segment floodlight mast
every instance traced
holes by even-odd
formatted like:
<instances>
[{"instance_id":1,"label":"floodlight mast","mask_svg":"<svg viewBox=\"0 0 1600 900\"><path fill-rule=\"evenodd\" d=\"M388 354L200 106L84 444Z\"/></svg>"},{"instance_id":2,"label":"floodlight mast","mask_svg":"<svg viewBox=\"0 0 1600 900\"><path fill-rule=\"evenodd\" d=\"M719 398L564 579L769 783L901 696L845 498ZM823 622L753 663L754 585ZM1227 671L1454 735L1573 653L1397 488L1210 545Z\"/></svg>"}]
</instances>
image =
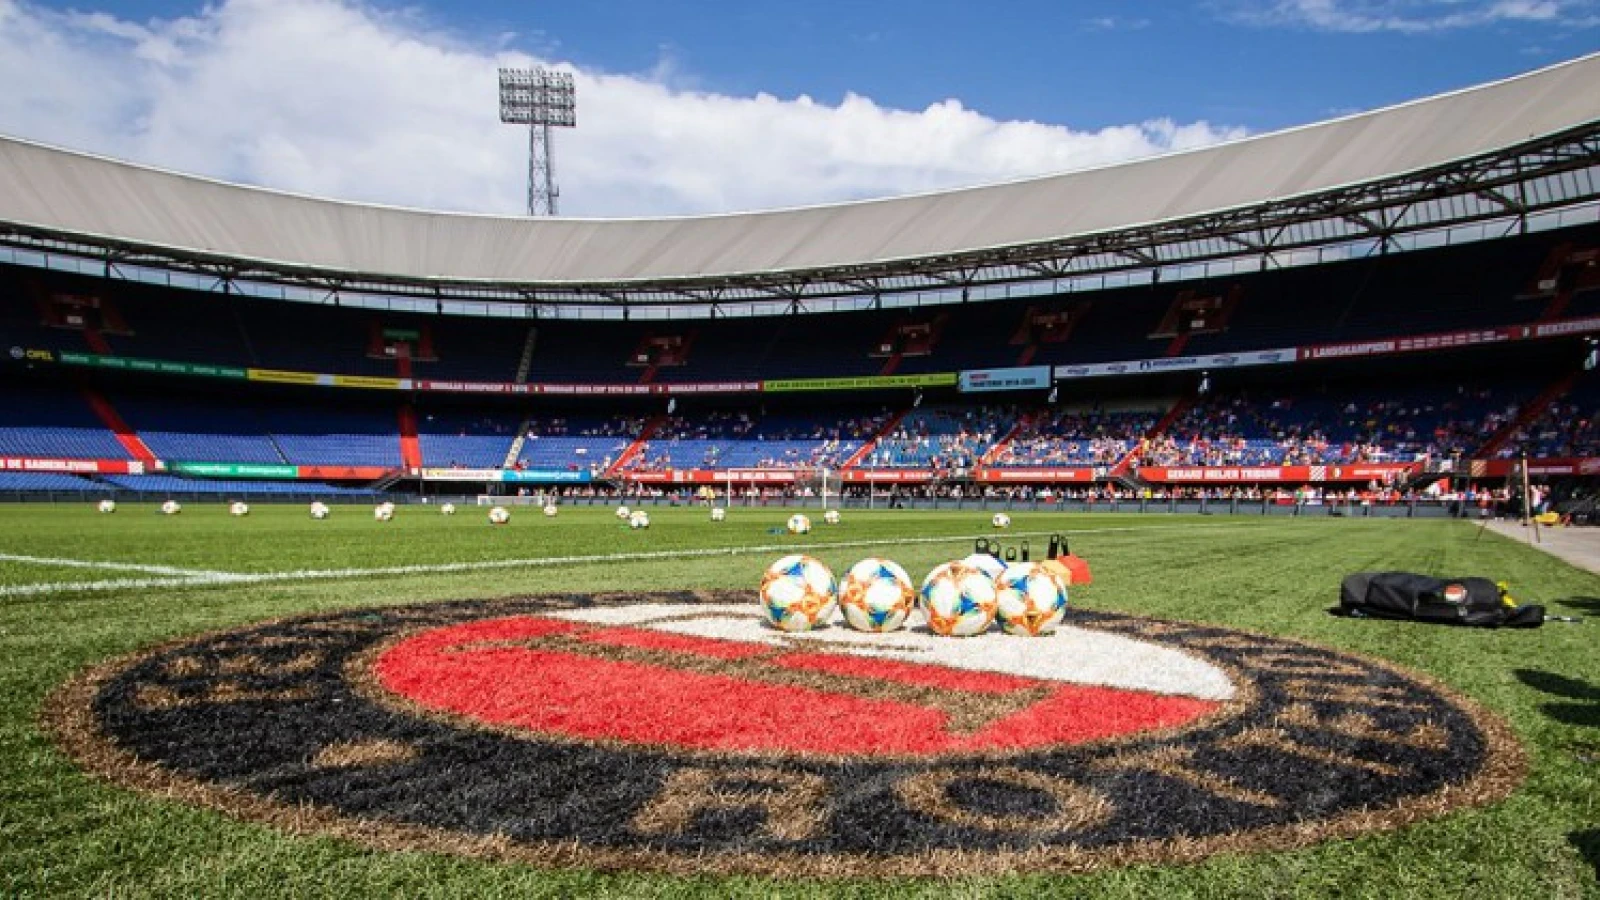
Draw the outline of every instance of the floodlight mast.
<instances>
[{"instance_id":1,"label":"floodlight mast","mask_svg":"<svg viewBox=\"0 0 1600 900\"><path fill-rule=\"evenodd\" d=\"M575 86L572 74L542 69L518 69L500 68L499 73L499 105L501 122L529 125L529 170L527 196L528 215L557 215L559 192L555 184L552 133L552 127L575 127Z\"/></svg>"}]
</instances>

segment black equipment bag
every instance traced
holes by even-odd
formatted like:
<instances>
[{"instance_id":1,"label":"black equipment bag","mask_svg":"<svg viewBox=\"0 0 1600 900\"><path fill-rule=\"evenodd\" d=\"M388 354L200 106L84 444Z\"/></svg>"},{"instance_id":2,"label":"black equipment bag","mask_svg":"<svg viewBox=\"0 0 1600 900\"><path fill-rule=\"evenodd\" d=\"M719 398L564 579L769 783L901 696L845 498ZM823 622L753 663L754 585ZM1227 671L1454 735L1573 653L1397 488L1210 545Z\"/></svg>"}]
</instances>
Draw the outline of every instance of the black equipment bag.
<instances>
[{"instance_id":1,"label":"black equipment bag","mask_svg":"<svg viewBox=\"0 0 1600 900\"><path fill-rule=\"evenodd\" d=\"M1342 582L1340 608L1348 616L1415 620L1487 627L1537 627L1544 622L1545 609L1539 605L1509 606L1503 601L1500 589L1492 580L1475 577L1443 579L1403 572L1349 574Z\"/></svg>"}]
</instances>

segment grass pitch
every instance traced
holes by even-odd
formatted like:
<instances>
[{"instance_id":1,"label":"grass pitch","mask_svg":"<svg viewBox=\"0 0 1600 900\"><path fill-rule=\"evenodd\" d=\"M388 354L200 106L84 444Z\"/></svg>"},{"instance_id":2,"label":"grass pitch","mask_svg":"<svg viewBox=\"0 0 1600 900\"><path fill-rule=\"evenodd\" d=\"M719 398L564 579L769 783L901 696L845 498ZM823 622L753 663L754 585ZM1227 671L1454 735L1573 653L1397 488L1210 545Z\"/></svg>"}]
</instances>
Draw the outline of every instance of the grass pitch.
<instances>
[{"instance_id":1,"label":"grass pitch","mask_svg":"<svg viewBox=\"0 0 1600 900\"><path fill-rule=\"evenodd\" d=\"M993 535L986 513L846 512L845 523L796 538L780 532L786 510L735 510L718 526L701 509L651 509L652 528L632 532L605 508L565 510L551 521L531 509L514 509L511 525L493 529L480 509L465 507L450 520L425 507L401 508L394 523L375 523L366 507L337 507L327 522L312 522L301 507L257 507L247 519L232 519L220 503L188 506L179 517L161 517L152 506L122 505L114 516L96 515L91 505L0 507L0 888L2 896L642 896L1237 897L1595 897L1600 889L1600 621L1521 632L1492 632L1329 617L1341 575L1353 570L1398 569L1509 580L1516 595L1565 614L1600 615L1600 579L1459 521L1266 520L1256 517L1014 514L1008 544L1029 533L1072 529L1072 548L1092 562L1096 582L1072 591L1075 606L1254 629L1373 655L1431 674L1505 717L1529 751L1530 776L1509 801L1415 826L1285 853L1216 857L1194 866L1136 867L1076 877L1014 876L955 880L782 881L549 871L417 853L387 854L332 839L299 838L103 784L83 776L41 733L35 721L44 695L83 666L166 639L307 611L563 590L753 587L764 564L787 548L807 548L838 571L864 555L888 555L919 577L935 563L970 552L972 535Z\"/></svg>"}]
</instances>

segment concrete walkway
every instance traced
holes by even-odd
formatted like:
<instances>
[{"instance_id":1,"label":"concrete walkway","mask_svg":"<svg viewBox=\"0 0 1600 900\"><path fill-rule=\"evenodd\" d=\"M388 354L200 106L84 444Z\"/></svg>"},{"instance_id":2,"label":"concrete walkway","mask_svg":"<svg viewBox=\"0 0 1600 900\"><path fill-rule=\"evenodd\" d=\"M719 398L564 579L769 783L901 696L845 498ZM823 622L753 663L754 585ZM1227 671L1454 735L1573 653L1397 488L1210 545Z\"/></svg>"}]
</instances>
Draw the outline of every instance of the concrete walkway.
<instances>
[{"instance_id":1,"label":"concrete walkway","mask_svg":"<svg viewBox=\"0 0 1600 900\"><path fill-rule=\"evenodd\" d=\"M1533 526L1523 526L1519 520L1498 520L1489 522L1489 529L1513 540L1541 550L1587 571L1600 575L1600 527L1538 527L1536 541Z\"/></svg>"}]
</instances>

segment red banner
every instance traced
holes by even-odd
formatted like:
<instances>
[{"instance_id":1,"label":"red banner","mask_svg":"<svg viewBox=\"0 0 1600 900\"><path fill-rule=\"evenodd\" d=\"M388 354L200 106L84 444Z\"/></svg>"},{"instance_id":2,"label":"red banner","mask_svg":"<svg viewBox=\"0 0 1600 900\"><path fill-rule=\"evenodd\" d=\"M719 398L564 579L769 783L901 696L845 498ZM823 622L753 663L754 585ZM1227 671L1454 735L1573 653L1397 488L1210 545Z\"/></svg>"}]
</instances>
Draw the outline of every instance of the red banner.
<instances>
[{"instance_id":1,"label":"red banner","mask_svg":"<svg viewBox=\"0 0 1600 900\"><path fill-rule=\"evenodd\" d=\"M1552 476L1588 476L1600 474L1600 458L1550 458L1529 460L1528 473L1531 477ZM1512 459L1472 460L1467 474L1471 477L1503 478L1513 476L1518 461Z\"/></svg>"},{"instance_id":2,"label":"red banner","mask_svg":"<svg viewBox=\"0 0 1600 900\"><path fill-rule=\"evenodd\" d=\"M874 483L878 482L893 483L921 483L933 481L936 473L931 470L894 470L859 469L842 472L843 481L854 483Z\"/></svg>"},{"instance_id":3,"label":"red banner","mask_svg":"<svg viewBox=\"0 0 1600 900\"><path fill-rule=\"evenodd\" d=\"M1298 354L1300 361L1387 355L1419 351L1450 349L1516 340L1526 335L1518 334L1524 329L1495 328L1489 329L1449 332L1352 342L1313 345L1299 348Z\"/></svg>"},{"instance_id":4,"label":"red banner","mask_svg":"<svg viewBox=\"0 0 1600 900\"><path fill-rule=\"evenodd\" d=\"M1077 468L991 468L979 472L975 479L980 482L991 483L1051 482L1058 483L1086 483L1095 481L1095 469L1087 467Z\"/></svg>"},{"instance_id":5,"label":"red banner","mask_svg":"<svg viewBox=\"0 0 1600 900\"><path fill-rule=\"evenodd\" d=\"M376 480L392 474L394 470L381 467L364 466L314 465L312 466L298 466L297 478L311 480Z\"/></svg>"},{"instance_id":6,"label":"red banner","mask_svg":"<svg viewBox=\"0 0 1600 900\"><path fill-rule=\"evenodd\" d=\"M125 460L38 458L32 457L0 457L0 471L65 473L74 474L146 474L152 471L165 471L165 465L159 461L147 466L144 462Z\"/></svg>"},{"instance_id":7,"label":"red banner","mask_svg":"<svg viewBox=\"0 0 1600 900\"><path fill-rule=\"evenodd\" d=\"M1149 467L1140 469L1137 474L1141 479L1156 483L1245 483L1268 482L1302 483L1309 482L1349 482L1386 481L1412 470L1412 464L1363 464L1307 466L1223 467Z\"/></svg>"},{"instance_id":8,"label":"red banner","mask_svg":"<svg viewBox=\"0 0 1600 900\"><path fill-rule=\"evenodd\" d=\"M628 383L610 384L536 384L430 380L415 380L410 384L415 390L439 392L511 395L598 396L696 394L757 392L761 391L761 382L748 381L646 384Z\"/></svg>"},{"instance_id":9,"label":"red banner","mask_svg":"<svg viewBox=\"0 0 1600 900\"><path fill-rule=\"evenodd\" d=\"M769 470L673 470L642 472L631 472L620 476L621 480L649 484L722 484L730 481L745 484L765 483L770 484L780 484L795 483L799 474L793 470Z\"/></svg>"}]
</instances>

